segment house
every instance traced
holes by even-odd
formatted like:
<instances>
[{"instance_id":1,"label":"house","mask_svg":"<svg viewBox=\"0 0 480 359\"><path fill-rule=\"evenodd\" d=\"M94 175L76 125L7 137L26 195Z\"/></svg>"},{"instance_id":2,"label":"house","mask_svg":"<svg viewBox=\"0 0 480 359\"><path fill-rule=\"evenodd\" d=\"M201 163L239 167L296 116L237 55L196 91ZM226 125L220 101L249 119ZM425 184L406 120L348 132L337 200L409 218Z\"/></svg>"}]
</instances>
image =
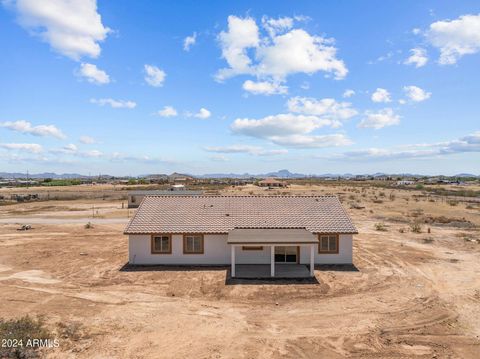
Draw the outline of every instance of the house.
<instances>
[{"instance_id":1,"label":"house","mask_svg":"<svg viewBox=\"0 0 480 359\"><path fill-rule=\"evenodd\" d=\"M128 191L127 195L128 201L128 208L137 208L145 196L158 195L156 196L165 195L200 195L204 193L201 191L174 190L173 188L169 190L144 190Z\"/></svg>"},{"instance_id":2,"label":"house","mask_svg":"<svg viewBox=\"0 0 480 359\"><path fill-rule=\"evenodd\" d=\"M258 186L263 187L286 187L287 185L287 183L283 181L280 181L274 178L267 178L258 182Z\"/></svg>"},{"instance_id":3,"label":"house","mask_svg":"<svg viewBox=\"0 0 480 359\"><path fill-rule=\"evenodd\" d=\"M268 276L274 277L276 273L285 272L292 268L302 267L307 276L313 276L314 264L351 264L353 235L357 230L336 196L146 196L124 232L129 238L129 263L133 265L231 265L231 276L235 278L237 267L248 265L255 265L268 270ZM285 266L289 264L298 266Z\"/></svg>"}]
</instances>

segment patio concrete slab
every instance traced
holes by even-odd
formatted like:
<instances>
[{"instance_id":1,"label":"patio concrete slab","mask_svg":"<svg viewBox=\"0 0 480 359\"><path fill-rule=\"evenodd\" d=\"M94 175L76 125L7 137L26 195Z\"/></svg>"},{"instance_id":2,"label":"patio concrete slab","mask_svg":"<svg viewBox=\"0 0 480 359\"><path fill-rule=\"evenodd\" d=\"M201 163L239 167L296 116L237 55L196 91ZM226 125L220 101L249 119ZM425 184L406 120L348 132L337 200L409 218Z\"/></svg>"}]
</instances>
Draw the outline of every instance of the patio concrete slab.
<instances>
[{"instance_id":1,"label":"patio concrete slab","mask_svg":"<svg viewBox=\"0 0 480 359\"><path fill-rule=\"evenodd\" d=\"M270 275L270 264L236 264L236 278L272 278ZM310 276L309 268L305 265L301 264L275 264L275 278L281 279L290 278L309 278Z\"/></svg>"}]
</instances>

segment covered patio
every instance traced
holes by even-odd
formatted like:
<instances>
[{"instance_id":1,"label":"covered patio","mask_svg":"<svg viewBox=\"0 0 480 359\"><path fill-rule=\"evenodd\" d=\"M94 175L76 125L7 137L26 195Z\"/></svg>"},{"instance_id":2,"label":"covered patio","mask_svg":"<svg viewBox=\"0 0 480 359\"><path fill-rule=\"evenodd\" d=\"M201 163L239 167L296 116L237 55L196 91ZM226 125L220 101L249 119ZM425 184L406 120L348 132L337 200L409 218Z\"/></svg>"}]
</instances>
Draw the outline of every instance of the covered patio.
<instances>
[{"instance_id":1,"label":"covered patio","mask_svg":"<svg viewBox=\"0 0 480 359\"><path fill-rule=\"evenodd\" d=\"M316 235L308 231L304 228L284 228L286 229L272 228L253 229L251 228L235 228L228 233L228 238L227 242L231 248L231 277L254 278L270 277L281 278L302 278L314 276L314 257L315 245L319 243ZM270 264L236 264L236 249L239 247L250 247L256 247L261 246L270 248ZM299 248L305 246L309 248L309 266L302 264L306 260L301 261ZM294 253L290 250L295 249Z\"/></svg>"}]
</instances>

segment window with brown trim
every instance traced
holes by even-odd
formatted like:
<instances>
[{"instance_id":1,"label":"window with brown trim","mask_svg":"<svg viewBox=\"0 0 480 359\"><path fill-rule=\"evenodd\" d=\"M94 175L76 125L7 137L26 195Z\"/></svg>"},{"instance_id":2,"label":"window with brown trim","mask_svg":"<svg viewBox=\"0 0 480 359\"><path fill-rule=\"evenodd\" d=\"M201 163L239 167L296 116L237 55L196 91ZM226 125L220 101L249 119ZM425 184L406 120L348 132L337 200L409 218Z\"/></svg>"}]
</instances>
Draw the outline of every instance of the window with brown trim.
<instances>
[{"instance_id":1,"label":"window with brown trim","mask_svg":"<svg viewBox=\"0 0 480 359\"><path fill-rule=\"evenodd\" d=\"M156 235L152 235L151 242L151 253L154 254L171 254L172 252L172 246L171 235L167 234L160 234Z\"/></svg>"},{"instance_id":2,"label":"window with brown trim","mask_svg":"<svg viewBox=\"0 0 480 359\"><path fill-rule=\"evenodd\" d=\"M203 254L204 252L204 239L203 234L185 234L183 238L183 253L186 254Z\"/></svg>"},{"instance_id":3,"label":"window with brown trim","mask_svg":"<svg viewBox=\"0 0 480 359\"><path fill-rule=\"evenodd\" d=\"M263 250L263 246L242 246L242 250L245 251L259 251Z\"/></svg>"},{"instance_id":4,"label":"window with brown trim","mask_svg":"<svg viewBox=\"0 0 480 359\"><path fill-rule=\"evenodd\" d=\"M319 238L318 253L323 254L329 254L327 253L334 254L339 253L339 238L338 234L330 234L328 235L319 235Z\"/></svg>"}]
</instances>

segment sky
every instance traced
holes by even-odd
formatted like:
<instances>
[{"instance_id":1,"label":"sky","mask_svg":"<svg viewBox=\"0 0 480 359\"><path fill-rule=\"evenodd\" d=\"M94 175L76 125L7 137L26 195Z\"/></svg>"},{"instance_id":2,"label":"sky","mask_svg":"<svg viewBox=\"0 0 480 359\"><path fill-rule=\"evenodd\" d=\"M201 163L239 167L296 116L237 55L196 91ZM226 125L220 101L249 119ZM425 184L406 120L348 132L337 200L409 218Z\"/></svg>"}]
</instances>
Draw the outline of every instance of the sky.
<instances>
[{"instance_id":1,"label":"sky","mask_svg":"<svg viewBox=\"0 0 480 359\"><path fill-rule=\"evenodd\" d=\"M264 173L281 169L308 174L343 173L404 173L435 174L480 173L480 1L240 1L188 1L0 0L0 172L43 172L126 175L180 172L194 174L221 173Z\"/></svg>"}]
</instances>

